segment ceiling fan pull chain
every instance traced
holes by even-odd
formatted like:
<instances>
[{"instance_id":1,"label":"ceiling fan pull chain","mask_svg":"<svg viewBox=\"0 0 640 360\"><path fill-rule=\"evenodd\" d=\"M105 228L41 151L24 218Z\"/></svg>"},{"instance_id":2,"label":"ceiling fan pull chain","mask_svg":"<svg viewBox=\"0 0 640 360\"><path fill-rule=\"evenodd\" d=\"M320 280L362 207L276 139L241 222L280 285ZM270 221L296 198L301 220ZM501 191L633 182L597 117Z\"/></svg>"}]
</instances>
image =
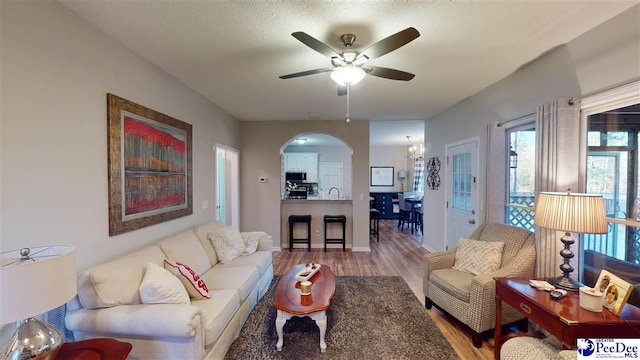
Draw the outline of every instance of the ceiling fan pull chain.
<instances>
[{"instance_id":1,"label":"ceiling fan pull chain","mask_svg":"<svg viewBox=\"0 0 640 360\"><path fill-rule=\"evenodd\" d=\"M347 94L346 92L347 103L347 109L346 118L346 122L350 122L351 121L350 116L350 83L348 83L346 84L347 88Z\"/></svg>"}]
</instances>

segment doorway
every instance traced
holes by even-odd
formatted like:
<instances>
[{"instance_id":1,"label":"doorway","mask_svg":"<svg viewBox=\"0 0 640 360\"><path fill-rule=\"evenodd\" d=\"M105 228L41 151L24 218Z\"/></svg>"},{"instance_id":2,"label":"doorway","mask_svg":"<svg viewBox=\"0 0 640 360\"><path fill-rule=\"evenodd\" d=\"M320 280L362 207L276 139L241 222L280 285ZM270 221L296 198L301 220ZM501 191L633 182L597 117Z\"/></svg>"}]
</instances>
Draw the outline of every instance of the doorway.
<instances>
[{"instance_id":1,"label":"doorway","mask_svg":"<svg viewBox=\"0 0 640 360\"><path fill-rule=\"evenodd\" d=\"M239 229L239 176L238 151L221 145L216 145L216 187L215 192L216 196L215 219L227 225Z\"/></svg>"},{"instance_id":2,"label":"doorway","mask_svg":"<svg viewBox=\"0 0 640 360\"><path fill-rule=\"evenodd\" d=\"M477 228L478 208L478 152L479 140L478 137L446 145L446 159L447 163L445 176L446 182L447 205L445 220L446 236L445 249L450 249L457 246L459 237L469 237L473 231Z\"/></svg>"}]
</instances>

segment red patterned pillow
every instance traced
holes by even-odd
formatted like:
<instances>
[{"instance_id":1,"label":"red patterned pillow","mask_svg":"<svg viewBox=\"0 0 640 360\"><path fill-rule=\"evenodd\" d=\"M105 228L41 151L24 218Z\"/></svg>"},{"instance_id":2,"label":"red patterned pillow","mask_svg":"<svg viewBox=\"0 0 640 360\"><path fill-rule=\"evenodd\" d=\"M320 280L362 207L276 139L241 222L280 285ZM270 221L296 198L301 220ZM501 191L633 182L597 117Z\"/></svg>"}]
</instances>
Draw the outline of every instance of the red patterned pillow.
<instances>
[{"instance_id":1,"label":"red patterned pillow","mask_svg":"<svg viewBox=\"0 0 640 360\"><path fill-rule=\"evenodd\" d=\"M196 300L209 299L208 288L200 276L188 266L179 262L176 262L165 259L164 262L164 267L177 277L178 277L186 289L190 297Z\"/></svg>"}]
</instances>

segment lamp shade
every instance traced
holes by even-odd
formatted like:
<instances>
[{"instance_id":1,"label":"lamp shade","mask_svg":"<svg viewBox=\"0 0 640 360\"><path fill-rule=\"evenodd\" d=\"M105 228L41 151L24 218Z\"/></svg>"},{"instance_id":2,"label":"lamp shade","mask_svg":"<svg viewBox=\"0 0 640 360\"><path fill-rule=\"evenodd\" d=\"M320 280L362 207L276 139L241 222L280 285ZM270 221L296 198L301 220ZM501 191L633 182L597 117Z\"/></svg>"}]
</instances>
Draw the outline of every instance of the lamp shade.
<instances>
[{"instance_id":1,"label":"lamp shade","mask_svg":"<svg viewBox=\"0 0 640 360\"><path fill-rule=\"evenodd\" d=\"M358 67L351 65L346 65L337 68L331 72L330 76L334 81L340 85L344 85L349 84L353 85L357 83L364 78L366 74L365 71Z\"/></svg>"},{"instance_id":2,"label":"lamp shade","mask_svg":"<svg viewBox=\"0 0 640 360\"><path fill-rule=\"evenodd\" d=\"M603 198L601 195L572 193L568 192L541 192L538 197L536 203L534 221L535 225L546 228L568 232L596 234L606 234L608 231L608 226Z\"/></svg>"},{"instance_id":3,"label":"lamp shade","mask_svg":"<svg viewBox=\"0 0 640 360\"><path fill-rule=\"evenodd\" d=\"M75 296L77 292L77 285L75 255L75 247L67 245L54 245L29 248L29 258L22 257L21 250L10 251L0 254L0 291L2 295L0 310L0 325L26 319L51 310L64 304Z\"/></svg>"}]
</instances>

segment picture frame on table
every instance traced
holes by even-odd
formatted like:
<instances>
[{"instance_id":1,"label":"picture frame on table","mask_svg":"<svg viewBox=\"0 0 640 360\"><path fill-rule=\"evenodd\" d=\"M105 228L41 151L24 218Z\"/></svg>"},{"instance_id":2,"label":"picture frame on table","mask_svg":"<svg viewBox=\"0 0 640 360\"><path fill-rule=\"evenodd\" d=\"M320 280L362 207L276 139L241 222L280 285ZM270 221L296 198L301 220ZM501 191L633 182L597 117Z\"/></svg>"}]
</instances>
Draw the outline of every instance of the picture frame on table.
<instances>
[{"instance_id":1,"label":"picture frame on table","mask_svg":"<svg viewBox=\"0 0 640 360\"><path fill-rule=\"evenodd\" d=\"M192 125L112 94L107 94L108 165L109 207L109 236L116 235L192 214L193 210L192 179Z\"/></svg>"},{"instance_id":2,"label":"picture frame on table","mask_svg":"<svg viewBox=\"0 0 640 360\"><path fill-rule=\"evenodd\" d=\"M603 269L600 274L596 283L595 289L604 293L603 306L611 311L615 316L620 314L630 295L633 288L632 285L624 280L608 271Z\"/></svg>"}]
</instances>

